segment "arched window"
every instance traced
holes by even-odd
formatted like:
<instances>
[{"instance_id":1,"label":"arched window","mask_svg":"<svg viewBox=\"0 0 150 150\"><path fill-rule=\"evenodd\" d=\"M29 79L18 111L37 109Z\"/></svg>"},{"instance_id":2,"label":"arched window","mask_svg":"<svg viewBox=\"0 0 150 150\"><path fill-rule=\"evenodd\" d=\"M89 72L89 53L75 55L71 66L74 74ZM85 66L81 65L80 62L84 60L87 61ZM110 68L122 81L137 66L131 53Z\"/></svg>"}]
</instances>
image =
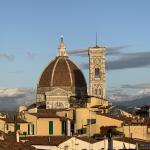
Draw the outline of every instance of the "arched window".
<instances>
[{"instance_id":1,"label":"arched window","mask_svg":"<svg viewBox=\"0 0 150 150\"><path fill-rule=\"evenodd\" d=\"M95 68L95 78L100 78L100 69L99 68Z\"/></svg>"},{"instance_id":2,"label":"arched window","mask_svg":"<svg viewBox=\"0 0 150 150\"><path fill-rule=\"evenodd\" d=\"M98 92L96 88L95 90L95 95L97 95L97 91Z\"/></svg>"},{"instance_id":3,"label":"arched window","mask_svg":"<svg viewBox=\"0 0 150 150\"><path fill-rule=\"evenodd\" d=\"M101 94L101 89L99 87L98 92L99 97L102 93Z\"/></svg>"}]
</instances>

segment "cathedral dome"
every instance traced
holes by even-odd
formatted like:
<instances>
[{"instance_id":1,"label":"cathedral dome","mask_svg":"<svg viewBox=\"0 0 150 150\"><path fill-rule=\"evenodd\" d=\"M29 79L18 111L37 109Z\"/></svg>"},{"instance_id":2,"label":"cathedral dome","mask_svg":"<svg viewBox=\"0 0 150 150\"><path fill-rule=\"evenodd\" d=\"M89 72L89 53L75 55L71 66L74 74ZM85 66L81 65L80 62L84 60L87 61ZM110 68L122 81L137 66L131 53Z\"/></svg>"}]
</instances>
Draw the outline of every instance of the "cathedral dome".
<instances>
[{"instance_id":1,"label":"cathedral dome","mask_svg":"<svg viewBox=\"0 0 150 150\"><path fill-rule=\"evenodd\" d=\"M58 56L46 67L41 76L39 82L38 87L75 87L79 88L82 87L86 87L86 82L82 72L81 71L67 56Z\"/></svg>"},{"instance_id":2,"label":"cathedral dome","mask_svg":"<svg viewBox=\"0 0 150 150\"><path fill-rule=\"evenodd\" d=\"M71 96L79 97L86 96L87 94L87 88L86 81L82 72L69 58L64 45L63 38L61 38L61 43L60 43L58 56L52 61L48 64L48 65L44 70L41 75L37 86L37 102L39 102L46 101L50 99L54 101L65 101L63 100L59 100L67 96L68 101L69 100Z\"/></svg>"}]
</instances>

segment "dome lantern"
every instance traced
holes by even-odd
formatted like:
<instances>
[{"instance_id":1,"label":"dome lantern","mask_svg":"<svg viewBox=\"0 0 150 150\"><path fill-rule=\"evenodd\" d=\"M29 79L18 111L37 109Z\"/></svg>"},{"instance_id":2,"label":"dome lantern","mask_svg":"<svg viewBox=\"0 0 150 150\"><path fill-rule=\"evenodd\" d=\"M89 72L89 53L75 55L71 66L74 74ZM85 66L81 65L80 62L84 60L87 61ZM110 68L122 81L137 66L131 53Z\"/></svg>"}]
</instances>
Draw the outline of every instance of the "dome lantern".
<instances>
[{"instance_id":1,"label":"dome lantern","mask_svg":"<svg viewBox=\"0 0 150 150\"><path fill-rule=\"evenodd\" d=\"M66 53L66 48L64 44L63 35L61 36L61 40L59 48L58 47L59 52L59 56L68 56L67 51Z\"/></svg>"}]
</instances>

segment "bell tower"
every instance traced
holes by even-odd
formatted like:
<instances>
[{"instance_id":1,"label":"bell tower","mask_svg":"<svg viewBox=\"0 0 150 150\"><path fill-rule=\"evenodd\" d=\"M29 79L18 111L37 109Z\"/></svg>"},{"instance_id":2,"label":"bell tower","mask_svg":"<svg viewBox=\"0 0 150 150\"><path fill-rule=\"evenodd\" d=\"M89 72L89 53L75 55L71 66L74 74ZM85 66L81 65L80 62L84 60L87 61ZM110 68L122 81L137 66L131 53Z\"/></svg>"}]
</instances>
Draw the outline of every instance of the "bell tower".
<instances>
[{"instance_id":1,"label":"bell tower","mask_svg":"<svg viewBox=\"0 0 150 150\"><path fill-rule=\"evenodd\" d=\"M105 77L105 52L106 48L105 47L101 47L97 46L97 44L96 43L96 47L89 47L88 51L89 59L89 93L91 96L95 96L97 97L104 98L105 100L106 96L106 92Z\"/></svg>"}]
</instances>

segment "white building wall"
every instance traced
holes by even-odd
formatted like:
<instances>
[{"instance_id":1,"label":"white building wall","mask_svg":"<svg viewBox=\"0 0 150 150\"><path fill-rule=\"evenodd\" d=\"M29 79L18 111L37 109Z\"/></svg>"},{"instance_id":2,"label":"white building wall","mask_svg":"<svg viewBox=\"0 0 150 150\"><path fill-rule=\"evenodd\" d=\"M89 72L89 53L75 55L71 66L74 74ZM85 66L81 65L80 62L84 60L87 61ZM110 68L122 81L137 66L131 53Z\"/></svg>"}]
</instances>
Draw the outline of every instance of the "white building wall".
<instances>
[{"instance_id":1,"label":"white building wall","mask_svg":"<svg viewBox=\"0 0 150 150\"><path fill-rule=\"evenodd\" d=\"M57 146L35 145L31 145L33 146L37 149L50 150L84 150L82 149L87 150L108 150L108 141L107 139L94 143L93 144L76 138L74 137L72 137L72 138L62 143L57 147ZM122 149L130 149L128 148L134 149L136 148L136 144L133 144L115 140L113 140L113 149L117 150Z\"/></svg>"},{"instance_id":2,"label":"white building wall","mask_svg":"<svg viewBox=\"0 0 150 150\"><path fill-rule=\"evenodd\" d=\"M83 141L74 137L70 139L65 142L63 142L63 143L59 145L58 150L84 150L82 149L87 150L101 150L101 149L107 150L108 148L108 142L106 139L104 143L104 141L105 140L97 142L92 144L93 143L89 143L85 141ZM105 146L105 149L104 148Z\"/></svg>"},{"instance_id":3,"label":"white building wall","mask_svg":"<svg viewBox=\"0 0 150 150\"><path fill-rule=\"evenodd\" d=\"M44 145L46 146L42 145L31 145L37 149L42 150L57 150L59 149L55 146L48 146Z\"/></svg>"},{"instance_id":4,"label":"white building wall","mask_svg":"<svg viewBox=\"0 0 150 150\"><path fill-rule=\"evenodd\" d=\"M135 149L136 148L136 144L133 144L120 141L114 140L113 141L113 149L119 150L120 149L126 148L127 149L132 148L130 149Z\"/></svg>"}]
</instances>

